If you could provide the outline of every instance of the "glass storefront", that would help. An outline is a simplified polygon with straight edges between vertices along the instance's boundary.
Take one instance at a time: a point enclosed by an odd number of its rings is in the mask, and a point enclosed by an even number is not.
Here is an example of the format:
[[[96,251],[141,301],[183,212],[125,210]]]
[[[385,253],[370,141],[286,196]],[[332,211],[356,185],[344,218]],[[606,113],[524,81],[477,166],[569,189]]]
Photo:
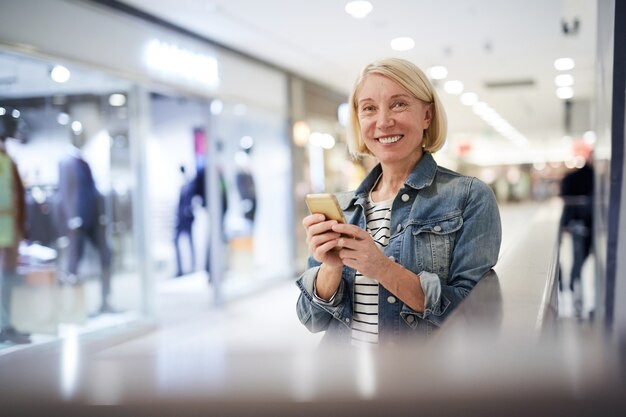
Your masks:
[[[132,192],[135,184],[129,150],[127,101],[130,82],[75,67],[66,68],[68,79],[54,81],[56,63],[0,51],[1,77],[4,81],[0,86],[0,111],[4,117],[12,117],[16,127],[6,141],[7,152],[16,164],[25,189],[26,235],[19,245],[17,276],[12,285],[3,287],[6,293],[3,304],[12,324],[22,332],[31,333],[33,338],[55,336],[68,324],[88,328],[106,325],[111,321],[123,321],[137,316],[141,292],[136,270],[137,261],[134,249],[137,237],[134,233],[132,217]],[[4,271],[3,282],[12,273]]]
[[[10,4],[0,30],[0,106],[11,114],[19,111],[20,129],[7,143],[8,154],[15,160],[28,192],[28,234],[20,246],[20,263],[10,297],[11,321],[18,330],[32,334],[34,338],[59,337],[69,325],[71,331],[93,329],[159,316],[154,293],[186,282],[178,277],[206,278],[208,293],[222,294],[221,302],[246,292],[261,290],[272,280],[294,279],[297,265],[293,230],[295,219],[293,166],[298,163],[291,143],[288,75],[274,67],[178,31],[102,6],[72,2],[43,3],[27,0]],[[40,22],[35,31],[14,23],[27,16]],[[83,31],[72,22],[81,22],[90,28],[90,43],[82,42]],[[79,182],[90,191],[67,194],[67,190],[77,191]],[[63,62],[69,72],[53,68]],[[65,204],[74,207],[74,212],[62,211]]]
[[[161,279],[184,276],[192,273],[205,272],[210,276],[210,246],[213,242],[211,207],[211,187],[218,186],[219,204],[218,238],[215,244],[221,246],[222,279],[225,290],[289,276],[292,270],[292,255],[289,248],[291,203],[289,190],[291,186],[290,180],[291,158],[285,118],[282,114],[239,102],[203,99],[151,93],[151,134],[147,142],[150,198],[149,210],[152,234],[152,254],[155,268]],[[218,174],[216,184],[212,183],[208,167],[213,162]]]
[[[15,121],[17,128],[6,141],[7,152],[16,163],[25,189],[27,234],[19,246],[19,264],[2,307],[8,309],[11,324],[36,342],[55,338],[70,330],[88,331],[135,320],[154,313],[149,300],[156,284],[181,277],[202,274],[211,282],[211,245],[220,246],[220,289],[224,299],[260,288],[272,280],[293,278],[295,267],[293,243],[292,156],[286,110],[278,106],[261,106],[250,101],[186,95],[171,89],[157,89],[66,63],[69,78],[61,83],[50,78],[57,62],[6,51],[0,53],[3,83],[0,87],[0,110]],[[219,194],[219,207],[210,201]],[[217,223],[211,210],[220,210]],[[280,84],[281,75],[277,73],[272,80]]]

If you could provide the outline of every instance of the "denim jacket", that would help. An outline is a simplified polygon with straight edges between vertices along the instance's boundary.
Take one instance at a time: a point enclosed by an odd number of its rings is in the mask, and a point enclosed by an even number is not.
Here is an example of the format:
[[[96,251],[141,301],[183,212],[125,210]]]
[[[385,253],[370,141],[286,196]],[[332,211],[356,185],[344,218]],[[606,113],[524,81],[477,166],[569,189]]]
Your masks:
[[[379,344],[394,343],[405,337],[429,335],[438,328],[483,276],[496,264],[501,242],[501,227],[499,211],[494,194],[487,185],[475,178],[464,176],[437,165],[431,154],[425,153],[406,180],[393,201],[391,219],[391,237],[383,254],[419,276],[425,299],[424,312],[419,312],[410,308],[381,285],[379,289]],[[331,302],[325,303],[313,296],[313,288],[320,264],[309,256],[308,269],[296,280],[301,292],[297,302],[297,313],[300,320],[311,332],[327,331],[323,340],[346,344],[350,343],[353,305],[353,287],[356,271],[344,265],[339,289]],[[365,206],[369,193],[383,169],[378,165],[368,175],[354,192],[337,193],[337,197],[344,212],[347,222],[365,229]]]

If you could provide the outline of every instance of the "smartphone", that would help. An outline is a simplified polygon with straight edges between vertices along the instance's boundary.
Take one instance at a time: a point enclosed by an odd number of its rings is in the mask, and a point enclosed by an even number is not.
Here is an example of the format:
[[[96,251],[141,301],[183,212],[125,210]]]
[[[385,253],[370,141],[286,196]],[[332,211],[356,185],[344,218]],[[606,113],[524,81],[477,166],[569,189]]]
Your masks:
[[[317,194],[306,194],[305,200],[310,212],[313,214],[318,213],[324,214],[327,220],[335,220],[341,223],[346,223],[344,215],[334,194],[326,193],[321,193]]]
[[[317,194],[306,194],[305,200],[310,212],[313,214],[319,213],[324,214],[327,220],[335,220],[341,223],[346,223],[344,215],[334,194],[326,193],[321,193]],[[337,246],[332,250],[340,250],[341,246]]]

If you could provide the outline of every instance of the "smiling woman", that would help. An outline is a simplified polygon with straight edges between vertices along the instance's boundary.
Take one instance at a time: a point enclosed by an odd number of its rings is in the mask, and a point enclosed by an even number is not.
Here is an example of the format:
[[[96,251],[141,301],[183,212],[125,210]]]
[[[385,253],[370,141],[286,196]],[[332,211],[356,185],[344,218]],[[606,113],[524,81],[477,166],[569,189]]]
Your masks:
[[[341,224],[315,213],[303,219],[310,255],[308,268],[297,281],[301,292],[297,304],[299,320],[312,332],[326,331],[324,341],[355,345],[392,344],[403,338],[413,339],[432,334],[468,294],[477,283],[496,263],[501,241],[500,217],[494,194],[488,186],[475,178],[464,176],[437,165],[431,154],[443,146],[447,132],[445,112],[432,85],[420,69],[406,60],[391,58],[371,63],[360,73],[351,95],[348,143],[351,153],[357,157],[367,154],[375,156],[379,162],[354,192],[339,193],[337,196],[348,224]]]

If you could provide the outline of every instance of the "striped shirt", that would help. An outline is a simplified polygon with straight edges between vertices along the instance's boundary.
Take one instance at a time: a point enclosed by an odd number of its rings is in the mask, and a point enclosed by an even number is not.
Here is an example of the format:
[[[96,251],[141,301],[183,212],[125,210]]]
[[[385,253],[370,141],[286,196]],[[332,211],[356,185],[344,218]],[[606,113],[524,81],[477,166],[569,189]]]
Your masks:
[[[353,318],[352,323],[352,345],[374,344],[378,344],[378,305],[379,285],[377,281],[362,275],[358,270],[355,277],[354,292]],[[373,202],[370,195],[366,204],[366,229],[372,237],[381,251],[388,245],[390,234],[390,229],[391,207],[394,199],[378,202]]]

